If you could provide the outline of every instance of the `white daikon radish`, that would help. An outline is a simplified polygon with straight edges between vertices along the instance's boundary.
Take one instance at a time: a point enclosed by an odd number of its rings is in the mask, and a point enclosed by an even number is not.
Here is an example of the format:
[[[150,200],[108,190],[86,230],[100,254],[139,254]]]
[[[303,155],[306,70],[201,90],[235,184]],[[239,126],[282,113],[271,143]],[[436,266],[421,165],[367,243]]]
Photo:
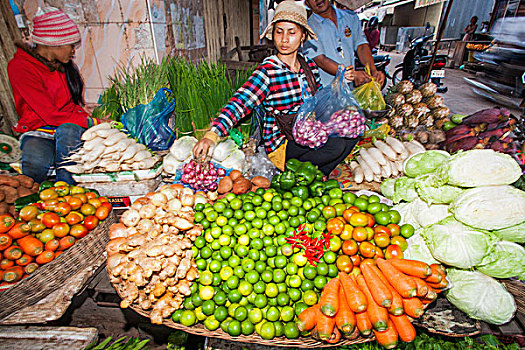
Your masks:
[[[350,167],[354,176],[354,181],[359,184],[360,183],[362,183],[364,179],[364,174],[363,170],[360,165],[356,161],[352,161],[350,165]]]
[[[410,141],[410,145],[411,144],[415,146],[422,152],[426,151],[425,147],[419,142],[417,140],[414,140]]]
[[[373,180],[374,182],[381,183],[381,175],[374,174],[374,178]]]
[[[143,150],[135,154],[133,158],[134,162],[139,162],[147,158],[151,157],[151,153],[150,152],[146,150]]]
[[[397,159],[397,155],[395,151],[388,145],[382,141],[381,140],[377,140],[375,141],[374,142],[374,146],[375,146],[389,159],[393,161],[395,161]]]
[[[363,159],[361,155],[360,155],[356,158],[361,167],[363,171],[365,180],[368,182],[369,182],[373,181],[374,177],[374,173]]]
[[[93,139],[97,137],[96,133],[90,129],[88,129],[82,134],[81,139],[83,141],[88,141]]]
[[[127,136],[126,134],[122,132],[117,132],[119,133],[113,134],[108,138],[103,141],[103,145],[106,146],[111,146],[115,144],[121,140],[127,138]]]
[[[122,132],[117,129],[101,129],[96,131],[97,136],[101,137],[105,139],[109,138],[116,134]]]
[[[395,152],[400,153],[400,154],[405,152],[406,150],[401,141],[398,140],[390,136],[387,136],[385,140],[385,141]]]
[[[121,161],[125,161],[130,159],[134,157],[135,154],[141,151],[146,149],[146,147],[145,146],[141,144],[135,143],[128,147],[122,154]]]
[[[388,178],[389,178],[393,175],[392,174],[391,162],[387,162],[386,164],[382,166],[382,173],[383,177]]]
[[[82,148],[87,151],[90,151],[98,145],[101,144],[105,140],[99,137],[97,137],[89,141],[85,142]]]
[[[106,153],[112,153],[116,151],[123,151],[129,146],[136,142],[135,140],[130,138],[126,138],[121,140],[115,144],[111,146],[107,147]]]
[[[105,167],[106,172],[115,172],[119,171],[120,166],[119,164],[114,162],[115,163],[110,164]]]
[[[100,157],[103,153],[105,149],[105,147],[101,144],[99,144],[88,153],[86,159],[87,162],[93,162]]]
[[[368,147],[368,153],[382,166],[384,166],[388,162],[385,158],[383,154],[378,148],[374,147],[370,147],[369,149]]]
[[[411,143],[406,141],[402,143],[408,151],[410,156],[411,155],[412,155],[420,152],[419,148]]]
[[[379,163],[369,154],[367,149],[365,148],[361,148],[360,150],[360,154],[364,162],[368,163],[367,164],[373,172],[373,173],[377,175],[381,174],[381,169]]]
[[[76,164],[72,165],[69,165],[61,167],[63,168],[69,172],[72,173],[76,174],[80,174],[84,172],[84,169],[82,165],[80,164]]]

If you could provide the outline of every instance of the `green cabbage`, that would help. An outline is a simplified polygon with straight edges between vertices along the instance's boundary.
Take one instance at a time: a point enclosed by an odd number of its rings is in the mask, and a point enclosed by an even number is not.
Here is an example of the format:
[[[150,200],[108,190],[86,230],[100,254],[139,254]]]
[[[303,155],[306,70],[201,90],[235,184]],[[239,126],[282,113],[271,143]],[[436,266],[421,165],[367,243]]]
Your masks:
[[[513,226],[498,230],[492,232],[495,234],[501,239],[504,240],[519,243],[525,243],[525,220],[524,222],[518,225]]]
[[[468,271],[453,269],[447,269],[447,274],[453,285],[445,294],[448,300],[459,309],[468,314],[472,318],[481,320],[489,323],[498,325],[506,323],[512,319],[516,310],[516,306],[514,298],[505,288],[502,284],[478,271]]]
[[[511,186],[505,185],[503,186],[488,186],[469,189],[465,191],[452,202],[449,209],[454,215],[456,219],[467,225],[486,230],[498,230],[519,224],[525,221],[525,192]]]
[[[430,206],[419,198],[409,203],[401,203],[394,206],[391,210],[397,210],[401,216],[401,222],[411,224],[415,229],[432,225],[451,215],[448,211],[448,205],[442,205],[434,204]]]
[[[469,227],[456,220],[451,216],[433,225],[426,228],[422,231],[422,235],[433,257],[444,264],[460,268],[470,268],[481,263],[485,255],[489,253],[496,240],[490,232],[486,232]]]
[[[489,276],[496,278],[508,278],[525,274],[525,249],[518,244],[506,241],[501,241],[496,243],[493,251],[483,258],[481,264],[475,267],[481,272]]]
[[[444,151],[434,150],[430,150],[425,152],[415,154],[406,159],[403,165],[404,174],[410,177],[415,177],[417,176],[434,172],[442,163],[446,161],[450,158],[450,154]]]
[[[512,184],[520,178],[521,174],[521,169],[519,165],[511,156],[488,149],[484,149],[480,150],[476,149],[458,153],[454,155],[446,162],[441,165],[437,170],[441,183],[447,183],[451,185],[465,187],[473,187],[493,185],[503,185]]]
[[[418,196],[415,187],[416,180],[413,178],[409,178],[404,176],[397,179],[394,186],[394,193],[392,199],[394,203],[398,203],[403,200],[409,202],[414,201]]]
[[[393,199],[395,189],[395,185],[396,179],[389,178],[382,181],[380,188],[381,192],[385,197],[389,199]]]
[[[408,247],[403,253],[404,258],[407,259],[422,261],[428,264],[439,263],[432,255],[423,238],[420,233],[422,232],[419,228],[413,236],[407,239]]]
[[[432,174],[426,174],[416,177],[416,189],[420,198],[429,204],[437,203],[444,204],[448,204],[455,200],[464,190],[458,187],[447,185],[435,186],[435,181],[438,175]]]

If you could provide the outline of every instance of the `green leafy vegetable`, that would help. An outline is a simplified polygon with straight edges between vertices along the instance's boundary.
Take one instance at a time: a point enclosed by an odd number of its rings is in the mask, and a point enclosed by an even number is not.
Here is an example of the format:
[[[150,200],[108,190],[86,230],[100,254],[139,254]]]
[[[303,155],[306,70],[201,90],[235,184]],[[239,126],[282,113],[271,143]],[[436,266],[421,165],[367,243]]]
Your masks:
[[[421,233],[421,228],[411,237],[407,241],[408,247],[403,253],[405,259],[411,259],[425,262],[428,264],[439,263],[432,255],[423,238],[420,233]]]
[[[406,159],[403,165],[403,169],[406,176],[413,177],[434,172],[439,166],[445,162],[450,158],[450,154],[444,151],[431,150],[424,152],[415,154]]]
[[[480,264],[476,268],[481,272],[489,276],[496,278],[508,278],[516,276],[523,276],[525,273],[525,249],[521,246],[515,243],[506,241],[501,241],[496,243],[495,247],[489,254],[485,256]]]
[[[389,199],[393,199],[395,188],[396,179],[390,178],[384,180],[383,181],[380,188],[381,192],[385,197]]]
[[[523,223],[502,229],[494,231],[492,232],[495,234],[501,239],[504,240],[519,243],[525,243],[525,220]]]
[[[435,183],[437,175],[433,174],[426,174],[417,177],[416,188],[418,194],[423,200],[429,204],[437,203],[442,204],[448,204],[455,200],[464,190],[460,188],[455,186],[447,185],[436,186]]]
[[[404,176],[397,179],[394,185],[394,189],[393,200],[394,203],[398,203],[403,200],[409,202],[414,201],[418,196],[415,186],[416,180],[413,178],[409,178]]]

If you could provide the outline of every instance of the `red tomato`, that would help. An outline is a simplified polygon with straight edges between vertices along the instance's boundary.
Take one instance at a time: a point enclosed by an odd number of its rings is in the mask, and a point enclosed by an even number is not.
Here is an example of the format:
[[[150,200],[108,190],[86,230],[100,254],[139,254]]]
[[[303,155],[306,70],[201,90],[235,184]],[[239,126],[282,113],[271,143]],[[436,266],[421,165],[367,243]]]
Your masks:
[[[53,226],[53,232],[55,236],[55,237],[60,238],[64,237],[68,235],[70,230],[70,226],[66,223],[64,222],[60,222]]]
[[[91,199],[97,198],[99,196],[94,192],[93,192],[89,191],[91,192],[86,192],[85,194],[89,201],[90,198]]]
[[[371,243],[367,241],[366,241],[359,243],[359,252],[363,257],[368,258],[372,258],[376,255],[376,251],[380,248],[378,248]]]
[[[108,208],[111,213],[112,207],[111,203],[107,202],[107,198],[105,202],[103,201],[102,200],[102,205],[100,206]],[[106,198],[104,197],[100,197],[99,199]]]
[[[390,243],[390,237],[385,233],[383,233],[379,232],[374,235],[374,241],[377,246],[381,248],[386,248]]]
[[[80,223],[84,218],[84,216],[78,212],[72,211],[65,217],[66,222],[70,225],[72,225]]]
[[[99,219],[95,216],[93,215],[89,215],[85,217],[83,224],[89,231],[93,230],[98,224],[99,223]],[[72,235],[74,236],[73,233]]]
[[[368,224],[367,226],[371,228],[372,227],[375,225],[375,219],[373,215],[369,213],[365,213],[365,214],[368,218]]]
[[[403,253],[401,249],[398,245],[392,244],[386,248],[385,257],[387,259],[392,259],[396,258],[399,259],[403,259]]]
[[[103,220],[107,218],[110,212],[110,209],[107,208],[107,206],[101,206],[97,208],[95,212],[95,216],[100,220]]]
[[[41,220],[45,227],[46,226],[47,228],[51,228],[55,225],[60,222],[60,218],[56,213],[48,212],[43,214]]]
[[[391,234],[391,232],[389,228],[385,226],[381,225],[378,225],[373,228],[375,233],[383,233],[388,235],[389,237]]]
[[[401,235],[400,234],[400,226],[396,224],[390,223],[392,224],[388,224],[387,227],[390,231],[392,237]]]
[[[358,246],[355,240],[346,240],[345,242],[344,240],[342,247],[343,253],[349,256],[353,256],[353,255],[357,254],[358,250]]]
[[[72,226],[70,231],[70,235],[77,239],[83,238],[83,237],[87,235],[89,231],[88,230],[83,224],[76,224]]]
[[[100,200],[101,199],[95,198],[90,198],[89,200],[88,198],[88,203],[92,205],[96,208],[100,207],[102,203]]]
[[[60,216],[65,216],[71,212],[71,205],[66,202],[60,202],[62,203],[58,203],[55,208],[55,212]]]
[[[361,257],[358,255],[354,255],[350,256],[350,258],[353,264],[354,268],[358,266],[360,266],[361,261]]]

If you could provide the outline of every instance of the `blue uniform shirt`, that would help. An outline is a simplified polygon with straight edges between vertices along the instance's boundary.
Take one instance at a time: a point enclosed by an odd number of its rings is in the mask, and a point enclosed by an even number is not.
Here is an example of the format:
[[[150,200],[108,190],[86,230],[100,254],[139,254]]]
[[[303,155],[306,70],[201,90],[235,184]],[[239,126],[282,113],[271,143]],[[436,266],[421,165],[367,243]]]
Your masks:
[[[346,66],[350,65],[354,66],[354,56],[356,48],[363,44],[368,44],[367,40],[363,32],[359,18],[353,11],[335,8],[338,27],[330,19],[326,19],[316,14],[312,14],[308,20],[308,23],[318,37],[318,40],[310,40],[304,44],[303,52],[308,57],[312,59],[322,54],[338,63]],[[329,84],[333,81],[334,76],[320,69],[319,69],[322,87]]]

